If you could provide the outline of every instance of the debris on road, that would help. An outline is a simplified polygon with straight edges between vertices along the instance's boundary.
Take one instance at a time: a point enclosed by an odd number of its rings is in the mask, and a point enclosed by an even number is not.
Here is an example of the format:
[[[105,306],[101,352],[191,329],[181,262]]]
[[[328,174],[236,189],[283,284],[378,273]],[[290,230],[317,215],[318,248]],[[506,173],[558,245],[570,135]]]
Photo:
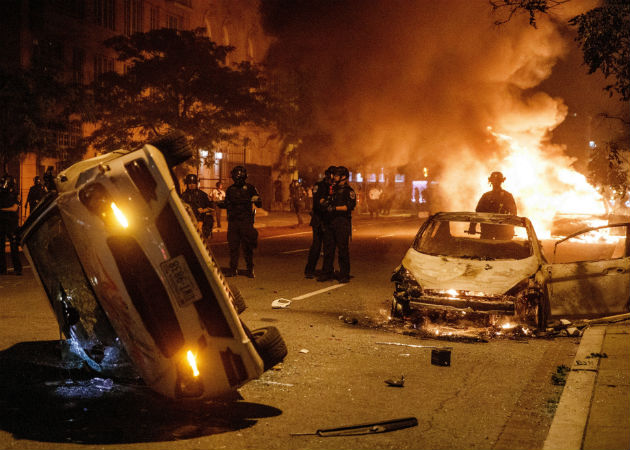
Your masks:
[[[416,348],[421,348],[442,349],[446,349],[450,350],[453,348],[451,347],[425,345],[409,344],[394,342],[376,342],[377,345],[389,345],[402,346]]]
[[[305,349],[301,349],[300,351],[299,349],[299,353],[305,353],[303,354],[309,353],[309,350]]]
[[[449,367],[451,362],[451,349],[432,349],[431,354],[431,364],[444,367]]]
[[[284,298],[278,298],[273,301],[271,305],[273,309],[283,309],[287,308],[292,304],[291,300]]]
[[[393,387],[404,387],[404,381],[405,383],[404,375],[401,375],[401,377],[397,379],[389,379],[385,380],[385,382],[388,386]]]
[[[414,427],[418,425],[418,420],[414,417],[408,417],[410,418],[397,419],[372,423],[326,429],[319,429],[312,433],[291,433],[290,436],[303,436],[314,435],[322,437],[337,436],[347,436],[373,434],[388,432],[406,428]]]

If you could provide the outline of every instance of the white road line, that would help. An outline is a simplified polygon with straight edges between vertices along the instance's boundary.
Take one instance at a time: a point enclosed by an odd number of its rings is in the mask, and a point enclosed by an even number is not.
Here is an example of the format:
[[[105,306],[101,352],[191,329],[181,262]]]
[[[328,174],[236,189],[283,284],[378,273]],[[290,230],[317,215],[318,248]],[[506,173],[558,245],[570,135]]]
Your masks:
[[[386,235],[379,236],[375,239],[380,239],[388,237],[392,237],[396,235],[394,234],[390,234]]]
[[[259,240],[273,239],[277,238],[294,236],[298,235],[307,234],[312,234],[312,231],[308,231],[306,232],[299,232],[287,234],[278,235],[262,237],[263,238],[259,238]]]
[[[334,284],[336,285],[329,286],[325,288],[295,297],[290,300],[300,300],[313,296],[317,295],[321,293],[325,292],[345,286],[345,284]]]
[[[302,252],[306,252],[310,250],[310,249],[306,248],[308,249],[301,249],[286,251],[280,253],[282,254],[289,254]]]

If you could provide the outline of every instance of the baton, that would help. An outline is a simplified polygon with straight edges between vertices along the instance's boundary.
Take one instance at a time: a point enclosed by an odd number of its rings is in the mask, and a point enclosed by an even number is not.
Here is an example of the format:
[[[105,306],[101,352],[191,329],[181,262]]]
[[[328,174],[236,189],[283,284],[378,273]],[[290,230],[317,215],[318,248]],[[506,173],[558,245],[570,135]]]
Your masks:
[[[291,436],[316,435],[321,437],[338,436],[346,436],[372,434],[382,433],[417,426],[419,421],[414,417],[407,417],[409,418],[396,419],[378,422],[355,425],[336,428],[324,429],[319,429],[312,433],[290,433]]]

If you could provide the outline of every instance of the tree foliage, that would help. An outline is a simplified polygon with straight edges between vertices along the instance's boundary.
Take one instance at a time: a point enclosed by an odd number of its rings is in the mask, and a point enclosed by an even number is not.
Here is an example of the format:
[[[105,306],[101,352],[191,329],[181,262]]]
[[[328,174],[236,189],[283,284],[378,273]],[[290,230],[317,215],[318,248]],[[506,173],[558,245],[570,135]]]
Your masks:
[[[78,96],[76,86],[62,82],[60,69],[45,65],[35,57],[29,68],[13,67],[4,67],[0,68],[0,128],[0,170],[4,170],[8,162],[18,159],[28,152],[34,152],[42,156],[58,156],[56,133],[67,131],[70,124],[72,115],[78,108]]]
[[[226,64],[226,60],[233,47],[219,46],[203,35],[201,31],[182,31],[170,29],[161,29],[129,36],[119,36],[106,41],[105,45],[115,50],[125,66],[125,73],[108,72],[93,84],[93,106],[90,120],[98,123],[98,128],[88,139],[97,147],[110,149],[137,145],[146,139],[173,129],[179,129],[187,135],[195,148],[212,148],[215,143],[236,138],[238,126],[249,124],[264,125],[270,123],[272,112],[261,71],[248,63],[241,63],[231,67]]]
[[[603,88],[611,94],[617,93],[621,100],[626,102],[630,100],[630,0],[604,0],[602,5],[570,19],[568,23],[576,28],[577,34],[576,40],[583,53],[584,63],[589,67],[589,73],[600,71],[606,79],[613,80]],[[571,0],[490,0],[493,10],[505,13],[502,19],[498,19],[495,23],[500,24],[508,22],[517,12],[524,12],[528,14],[530,24],[536,28],[537,14],[549,14],[553,9]]]

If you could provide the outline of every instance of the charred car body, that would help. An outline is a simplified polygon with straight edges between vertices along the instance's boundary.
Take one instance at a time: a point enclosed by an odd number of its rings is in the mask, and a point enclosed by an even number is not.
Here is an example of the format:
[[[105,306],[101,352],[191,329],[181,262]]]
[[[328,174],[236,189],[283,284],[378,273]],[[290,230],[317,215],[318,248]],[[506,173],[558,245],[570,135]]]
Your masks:
[[[118,151],[80,162],[59,174],[56,179],[57,192],[48,195],[23,226],[21,232],[22,246],[49,300],[63,333],[71,343],[71,347],[94,371],[115,373],[128,360],[150,388],[170,398],[212,398],[228,395],[283,359],[286,354],[286,346],[276,327],[268,327],[250,332],[239,318],[237,309],[243,309],[242,299],[230,289],[210,251],[204,244],[191,217],[192,213],[180,199],[170,169],[192,155],[183,135],[176,133],[134,151]]]
[[[391,311],[392,317],[403,317],[415,312],[423,318],[448,320],[469,317],[495,320],[503,317],[544,330],[551,315],[570,313],[574,316],[582,313],[603,315],[627,311],[630,298],[630,263],[628,243],[629,224],[616,224],[596,229],[613,228],[618,238],[606,248],[602,261],[596,264],[582,257],[582,261],[549,263],[531,223],[527,218],[501,214],[462,212],[441,212],[430,217],[422,225],[411,247],[392,276],[395,288]],[[581,295],[579,289],[586,290],[593,300],[591,310],[586,312],[576,299]],[[559,246],[566,245],[563,241],[556,243],[554,258]],[[583,256],[581,249],[573,252]],[[477,225],[481,227],[481,233],[476,232]]]

